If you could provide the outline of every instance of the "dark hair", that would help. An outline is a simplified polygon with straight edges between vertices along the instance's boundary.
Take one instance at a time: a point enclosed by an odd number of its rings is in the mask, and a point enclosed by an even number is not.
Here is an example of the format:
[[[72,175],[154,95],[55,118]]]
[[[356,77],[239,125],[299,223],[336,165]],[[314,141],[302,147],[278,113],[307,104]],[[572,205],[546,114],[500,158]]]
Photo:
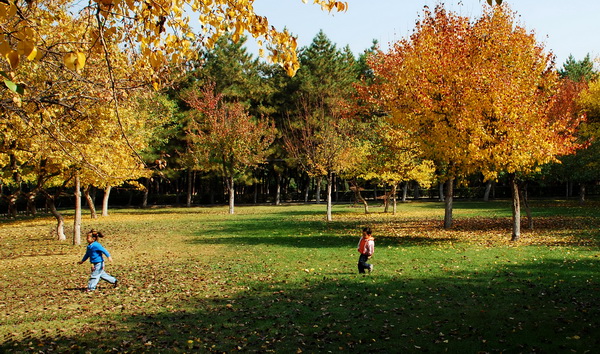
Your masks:
[[[371,229],[369,228],[371,227],[364,227],[363,230],[363,232],[367,234],[367,235],[371,235],[372,233]]]
[[[105,236],[101,233],[101,232],[94,229],[91,229],[89,232],[89,234],[93,235],[91,236],[95,238],[101,238]]]

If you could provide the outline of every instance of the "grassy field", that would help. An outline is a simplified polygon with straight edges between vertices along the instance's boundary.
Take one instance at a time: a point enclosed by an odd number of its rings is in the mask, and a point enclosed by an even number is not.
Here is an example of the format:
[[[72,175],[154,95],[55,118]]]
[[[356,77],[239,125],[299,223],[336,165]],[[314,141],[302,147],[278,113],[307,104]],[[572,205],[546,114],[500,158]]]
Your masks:
[[[447,231],[441,230],[443,210],[438,202],[400,204],[398,215],[384,214],[380,208],[372,207],[373,213],[364,216],[362,209],[340,204],[334,207],[334,222],[326,223],[324,205],[254,206],[236,208],[237,215],[228,215],[226,207],[202,208],[170,208],[113,210],[111,216],[94,220],[84,217],[84,230],[94,227],[107,234],[101,243],[113,254],[114,262],[106,270],[119,279],[120,286],[115,289],[103,282],[95,293],[84,292],[90,264],[77,265],[86,248],[52,240],[51,230],[55,222],[50,218],[0,222],[0,352],[277,352],[443,352],[468,353],[597,352],[600,348],[600,308],[598,304],[600,288],[600,215],[597,203],[584,206],[557,201],[534,202],[535,231],[524,230],[520,243],[510,243],[510,211],[508,202],[489,202],[456,202],[454,229]],[[371,226],[376,237],[375,270],[371,275],[357,275],[357,244],[362,226]]]

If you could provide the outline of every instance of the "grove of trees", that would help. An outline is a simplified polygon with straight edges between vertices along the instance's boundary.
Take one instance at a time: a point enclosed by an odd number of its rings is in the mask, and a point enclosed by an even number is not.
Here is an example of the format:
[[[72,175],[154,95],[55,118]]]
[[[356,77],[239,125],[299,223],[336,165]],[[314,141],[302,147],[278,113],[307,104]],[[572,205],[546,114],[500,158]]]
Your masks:
[[[0,184],[2,212],[13,219],[20,208],[33,215],[42,204],[57,218],[56,238],[66,240],[60,206],[84,196],[94,218],[96,191],[103,191],[102,214],[107,215],[111,192],[113,204],[147,206],[151,203],[205,204],[226,202],[233,215],[235,202],[321,201],[324,186],[328,220],[332,220],[332,205],[341,192],[369,212],[367,192],[395,210],[399,186],[404,200],[409,186],[424,188],[439,186],[438,198],[445,200],[445,228],[452,227],[452,204],[458,188],[471,188],[498,183],[505,184],[513,199],[513,240],[520,239],[520,203],[525,185],[552,186],[579,186],[581,201],[600,177],[597,171],[600,104],[600,81],[589,56],[580,61],[572,57],[558,70],[551,52],[538,43],[533,34],[518,23],[508,5],[485,5],[485,13],[475,20],[448,11],[442,6],[424,10],[411,36],[395,43],[388,51],[381,51],[376,43],[357,58],[348,47],[339,48],[320,31],[308,47],[295,48],[293,36],[267,26],[268,22],[237,1],[164,1],[163,7],[135,1],[98,0],[71,15],[69,1],[0,1],[3,36],[0,40],[5,85],[1,92]],[[268,63],[246,52],[244,32],[263,38],[271,54]],[[194,33],[182,13],[184,5],[197,10],[205,32]],[[323,9],[344,11],[346,3],[320,0]],[[74,230],[81,223],[76,216]],[[77,231],[72,242],[79,243]]]

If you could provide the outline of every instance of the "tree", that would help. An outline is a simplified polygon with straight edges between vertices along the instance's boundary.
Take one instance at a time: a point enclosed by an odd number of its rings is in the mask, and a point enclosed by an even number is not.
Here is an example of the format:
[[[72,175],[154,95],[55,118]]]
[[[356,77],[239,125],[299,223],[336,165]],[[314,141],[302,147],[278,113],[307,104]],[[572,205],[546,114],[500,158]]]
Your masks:
[[[370,57],[369,63],[373,70],[374,82],[368,89],[372,102],[384,108],[390,115],[394,129],[406,132],[423,153],[423,158],[434,162],[438,171],[442,172],[447,184],[446,190],[444,227],[448,228],[452,225],[453,183],[457,177],[475,172],[474,138],[468,121],[473,118],[471,114],[476,101],[465,99],[471,89],[468,78],[477,71],[469,64],[469,19],[446,11],[442,6],[438,6],[433,13],[426,9],[414,32],[409,39],[398,41],[388,53],[378,53]]]
[[[518,240],[520,233],[520,210],[517,178],[519,174],[528,174],[538,170],[540,165],[556,160],[557,155],[571,153],[576,146],[574,132],[581,118],[573,116],[571,111],[555,109],[558,77],[551,65],[552,55],[544,52],[531,33],[514,23],[514,16],[506,5],[487,8],[481,18],[474,22],[446,11],[439,5],[432,14],[427,10],[410,39],[397,42],[390,53],[374,57],[372,61],[377,81],[373,86],[374,100],[382,102],[392,112],[394,124],[407,131],[423,152],[425,157],[434,161],[439,171],[443,171],[447,179],[445,227],[451,227],[453,181],[456,177],[480,171],[488,181],[495,179],[501,171],[512,175],[511,184],[513,192],[513,240]]]
[[[475,78],[474,87],[478,90],[479,104],[476,115],[481,117],[479,124],[474,126],[480,134],[478,145],[477,163],[486,179],[495,179],[501,170],[510,174],[513,194],[513,227],[512,240],[517,241],[520,236],[520,213],[518,176],[539,171],[541,165],[555,161],[557,156],[572,153],[578,146],[575,133],[582,119],[569,103],[574,97],[564,96],[568,102],[562,102],[558,99],[566,87],[559,87],[558,76],[552,66],[552,54],[545,52],[543,47],[537,43],[534,34],[515,24],[514,14],[505,6],[487,10],[474,25],[472,34],[473,62],[480,74]]]
[[[579,131],[579,139],[585,146],[573,155],[565,156],[561,158],[563,175],[568,177],[572,181],[579,183],[580,190],[579,194],[581,203],[585,202],[586,185],[597,182],[600,178],[599,167],[600,163],[600,81],[596,74],[595,79],[588,84],[580,83],[579,87],[584,86],[580,93],[576,98],[577,107],[586,115],[587,119],[582,125]]]
[[[193,140],[193,148],[197,159],[211,165],[225,180],[229,195],[229,213],[234,214],[235,181],[243,177],[249,169],[265,161],[267,151],[274,138],[274,126],[265,119],[257,120],[250,116],[240,103],[225,103],[222,95],[215,93],[215,84],[208,84],[199,93],[190,91],[185,101],[196,111],[190,126],[189,133]]]
[[[352,145],[359,141],[353,136],[356,132],[349,108],[349,101],[353,91],[352,84],[357,80],[357,72],[354,58],[347,47],[340,52],[321,30],[309,46],[300,50],[300,58],[302,66],[297,75],[289,83],[294,110],[287,111],[286,141],[285,145],[292,158],[311,176],[319,180],[324,177],[328,180],[327,193],[327,220],[331,221],[333,178],[351,165],[354,157],[351,152],[356,148]]]
[[[332,198],[333,178],[335,174],[341,174],[359,161],[363,155],[355,137],[354,122],[350,119],[340,116],[338,112],[329,110],[324,107],[317,107],[304,103],[299,114],[289,126],[286,132],[285,139],[286,149],[290,155],[310,176],[323,177],[327,178],[327,221],[332,221]]]
[[[597,74],[594,69],[594,65],[591,59],[588,53],[583,60],[577,61],[571,54],[563,65],[562,69],[559,70],[559,75],[563,78],[567,78],[573,81],[578,82],[590,82],[595,78]]]
[[[87,55],[92,51],[102,51],[107,42],[115,42],[123,47],[138,48],[129,63],[137,70],[146,71],[156,84],[160,81],[160,73],[170,65],[181,63],[190,58],[194,58],[199,46],[211,47],[224,32],[232,32],[234,39],[238,39],[243,33],[248,32],[254,37],[264,39],[264,44],[270,53],[269,59],[282,65],[291,76],[298,68],[295,39],[287,30],[279,31],[269,24],[268,19],[255,13],[250,2],[235,0],[214,0],[209,1],[191,0],[163,0],[152,2],[133,0],[128,1],[112,0],[90,1],[85,7],[70,0],[16,0],[0,2],[0,22],[2,26],[0,53],[9,59],[11,69],[18,67],[22,57],[32,60],[39,59],[48,53],[55,53],[63,58],[64,64],[75,69],[81,69],[86,65]],[[70,17],[69,12],[78,12],[80,20],[85,22],[86,31],[71,45],[57,48],[46,42],[47,28]],[[322,9],[328,11],[346,11],[347,3],[330,0],[316,0]],[[190,12],[195,14],[201,24],[202,33],[196,36],[189,17]]]
[[[363,171],[360,176],[365,179],[383,182],[392,187],[388,197],[385,198],[386,210],[390,199],[392,200],[393,210],[393,214],[396,214],[397,209],[396,202],[396,193],[398,184],[404,182],[415,181],[420,185],[426,188],[430,186],[434,178],[435,172],[435,168],[433,162],[422,158],[422,153],[418,147],[410,139],[407,133],[401,130],[394,129],[387,121],[382,119],[374,125],[372,137],[372,147],[363,162]]]

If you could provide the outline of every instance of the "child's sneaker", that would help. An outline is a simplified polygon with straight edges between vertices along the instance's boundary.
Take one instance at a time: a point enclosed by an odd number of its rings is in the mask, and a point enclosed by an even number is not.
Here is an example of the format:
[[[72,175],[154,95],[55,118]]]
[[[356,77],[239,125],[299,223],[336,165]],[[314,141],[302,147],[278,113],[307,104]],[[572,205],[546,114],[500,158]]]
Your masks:
[[[374,267],[373,265],[370,265],[368,269],[369,273],[371,273],[373,271]]]

